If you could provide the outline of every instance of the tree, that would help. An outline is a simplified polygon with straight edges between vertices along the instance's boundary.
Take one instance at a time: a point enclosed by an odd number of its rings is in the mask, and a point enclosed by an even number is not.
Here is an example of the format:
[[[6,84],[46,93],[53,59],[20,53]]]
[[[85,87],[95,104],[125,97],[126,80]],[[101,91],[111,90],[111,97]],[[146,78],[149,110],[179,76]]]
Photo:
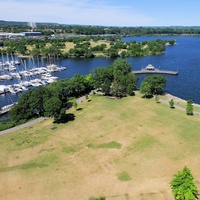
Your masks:
[[[187,101],[186,114],[189,115],[193,115],[193,104],[192,106],[193,102],[191,99]]]
[[[174,108],[174,100],[172,98],[169,102],[170,108]]]
[[[102,92],[106,94],[105,95],[109,94],[110,92],[111,82],[107,77],[102,85]]]
[[[78,105],[76,101],[73,102],[73,107],[77,110]]]
[[[189,168],[185,167],[184,167],[182,171],[179,171],[176,175],[175,173],[174,177],[170,183],[170,184],[172,191],[173,194],[176,200],[193,200],[197,199],[198,194],[198,190],[194,183],[193,179],[194,179],[193,175],[191,173]]]
[[[143,96],[146,97],[147,97],[152,95],[151,90],[151,85],[147,82],[143,81],[141,84],[140,88],[140,92],[145,95]]]
[[[50,117],[54,117],[54,121],[56,122],[60,122],[59,121],[61,117],[60,115],[64,114],[63,113],[62,107],[62,103],[58,98],[54,97],[51,98],[45,101],[44,105],[45,113],[44,112],[45,116]],[[62,110],[62,114],[61,112]]]
[[[167,80],[165,77],[159,75],[155,75],[153,76],[149,76],[144,79],[140,87],[141,94],[142,93],[146,95],[144,96],[148,95],[151,96],[155,94],[162,94],[163,92],[163,90],[166,84]]]
[[[159,104],[159,96],[156,94],[155,99],[157,104],[158,102]]]

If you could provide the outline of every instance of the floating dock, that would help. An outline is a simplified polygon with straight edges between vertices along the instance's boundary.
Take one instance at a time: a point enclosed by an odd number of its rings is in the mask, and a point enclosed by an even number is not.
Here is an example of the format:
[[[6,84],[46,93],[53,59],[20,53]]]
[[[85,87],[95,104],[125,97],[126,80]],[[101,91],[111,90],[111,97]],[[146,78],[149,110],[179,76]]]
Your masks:
[[[150,64],[145,68],[144,68],[141,70],[132,71],[132,73],[137,75],[138,74],[161,74],[174,75],[178,75],[178,71],[174,71],[162,70],[156,69],[155,67]]]

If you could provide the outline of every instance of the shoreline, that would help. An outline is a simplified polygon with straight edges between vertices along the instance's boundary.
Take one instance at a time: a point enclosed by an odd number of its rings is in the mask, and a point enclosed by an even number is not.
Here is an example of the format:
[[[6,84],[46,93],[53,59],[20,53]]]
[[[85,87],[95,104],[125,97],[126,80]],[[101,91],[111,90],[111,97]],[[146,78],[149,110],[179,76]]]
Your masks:
[[[168,101],[171,101],[169,100],[173,99],[175,104],[179,104],[179,102],[181,102],[187,104],[187,100],[183,99],[169,93],[165,92],[164,95],[165,96],[166,96]],[[200,107],[200,104],[194,103],[193,104],[194,106],[199,107]]]

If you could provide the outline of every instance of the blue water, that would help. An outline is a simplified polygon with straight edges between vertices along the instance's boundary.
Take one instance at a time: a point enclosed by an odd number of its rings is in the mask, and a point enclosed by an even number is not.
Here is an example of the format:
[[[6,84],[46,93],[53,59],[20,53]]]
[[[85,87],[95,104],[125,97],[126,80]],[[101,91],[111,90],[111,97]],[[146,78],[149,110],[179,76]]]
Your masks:
[[[131,40],[136,40],[137,42],[153,40],[160,39],[168,40],[175,39],[177,42],[177,44],[173,46],[167,46],[164,54],[156,56],[149,56],[137,58],[127,58],[131,65],[134,70],[139,70],[149,64],[151,64],[158,68],[162,70],[168,70],[179,71],[179,75],[175,76],[165,75],[168,81],[166,86],[165,91],[184,99],[192,99],[196,103],[200,103],[200,86],[199,82],[200,78],[200,37],[195,37],[187,36],[189,37],[178,36],[156,37],[158,36],[147,37],[143,36],[141,37],[131,37],[123,38],[123,40],[127,42]],[[65,71],[57,72],[51,74],[59,77],[59,79],[69,78],[76,74],[86,75],[92,72],[93,69],[99,67],[106,67],[110,65],[114,62],[114,59],[108,58],[93,58],[91,59],[70,59],[56,60],[57,64],[61,66],[65,66],[67,68]],[[0,95],[0,107],[7,105],[17,101],[21,94],[14,95],[10,94],[5,95]],[[15,83],[18,81],[15,79],[11,81],[0,82],[0,84],[6,85]],[[147,75],[139,75],[140,83]],[[20,65],[19,70],[24,67]],[[27,59],[27,64],[29,61]]]

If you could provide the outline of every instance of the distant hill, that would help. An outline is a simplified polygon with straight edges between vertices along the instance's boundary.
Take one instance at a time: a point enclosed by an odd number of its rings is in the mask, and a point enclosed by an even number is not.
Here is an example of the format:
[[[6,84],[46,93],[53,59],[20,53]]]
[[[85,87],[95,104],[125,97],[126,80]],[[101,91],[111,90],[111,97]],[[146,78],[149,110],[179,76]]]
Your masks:
[[[0,26],[5,26],[14,25],[18,25],[27,26],[28,24],[28,22],[24,22],[14,21],[8,21],[0,20]],[[39,26],[47,25],[45,26],[52,26],[61,25],[57,23],[43,22],[37,22],[35,23]]]

